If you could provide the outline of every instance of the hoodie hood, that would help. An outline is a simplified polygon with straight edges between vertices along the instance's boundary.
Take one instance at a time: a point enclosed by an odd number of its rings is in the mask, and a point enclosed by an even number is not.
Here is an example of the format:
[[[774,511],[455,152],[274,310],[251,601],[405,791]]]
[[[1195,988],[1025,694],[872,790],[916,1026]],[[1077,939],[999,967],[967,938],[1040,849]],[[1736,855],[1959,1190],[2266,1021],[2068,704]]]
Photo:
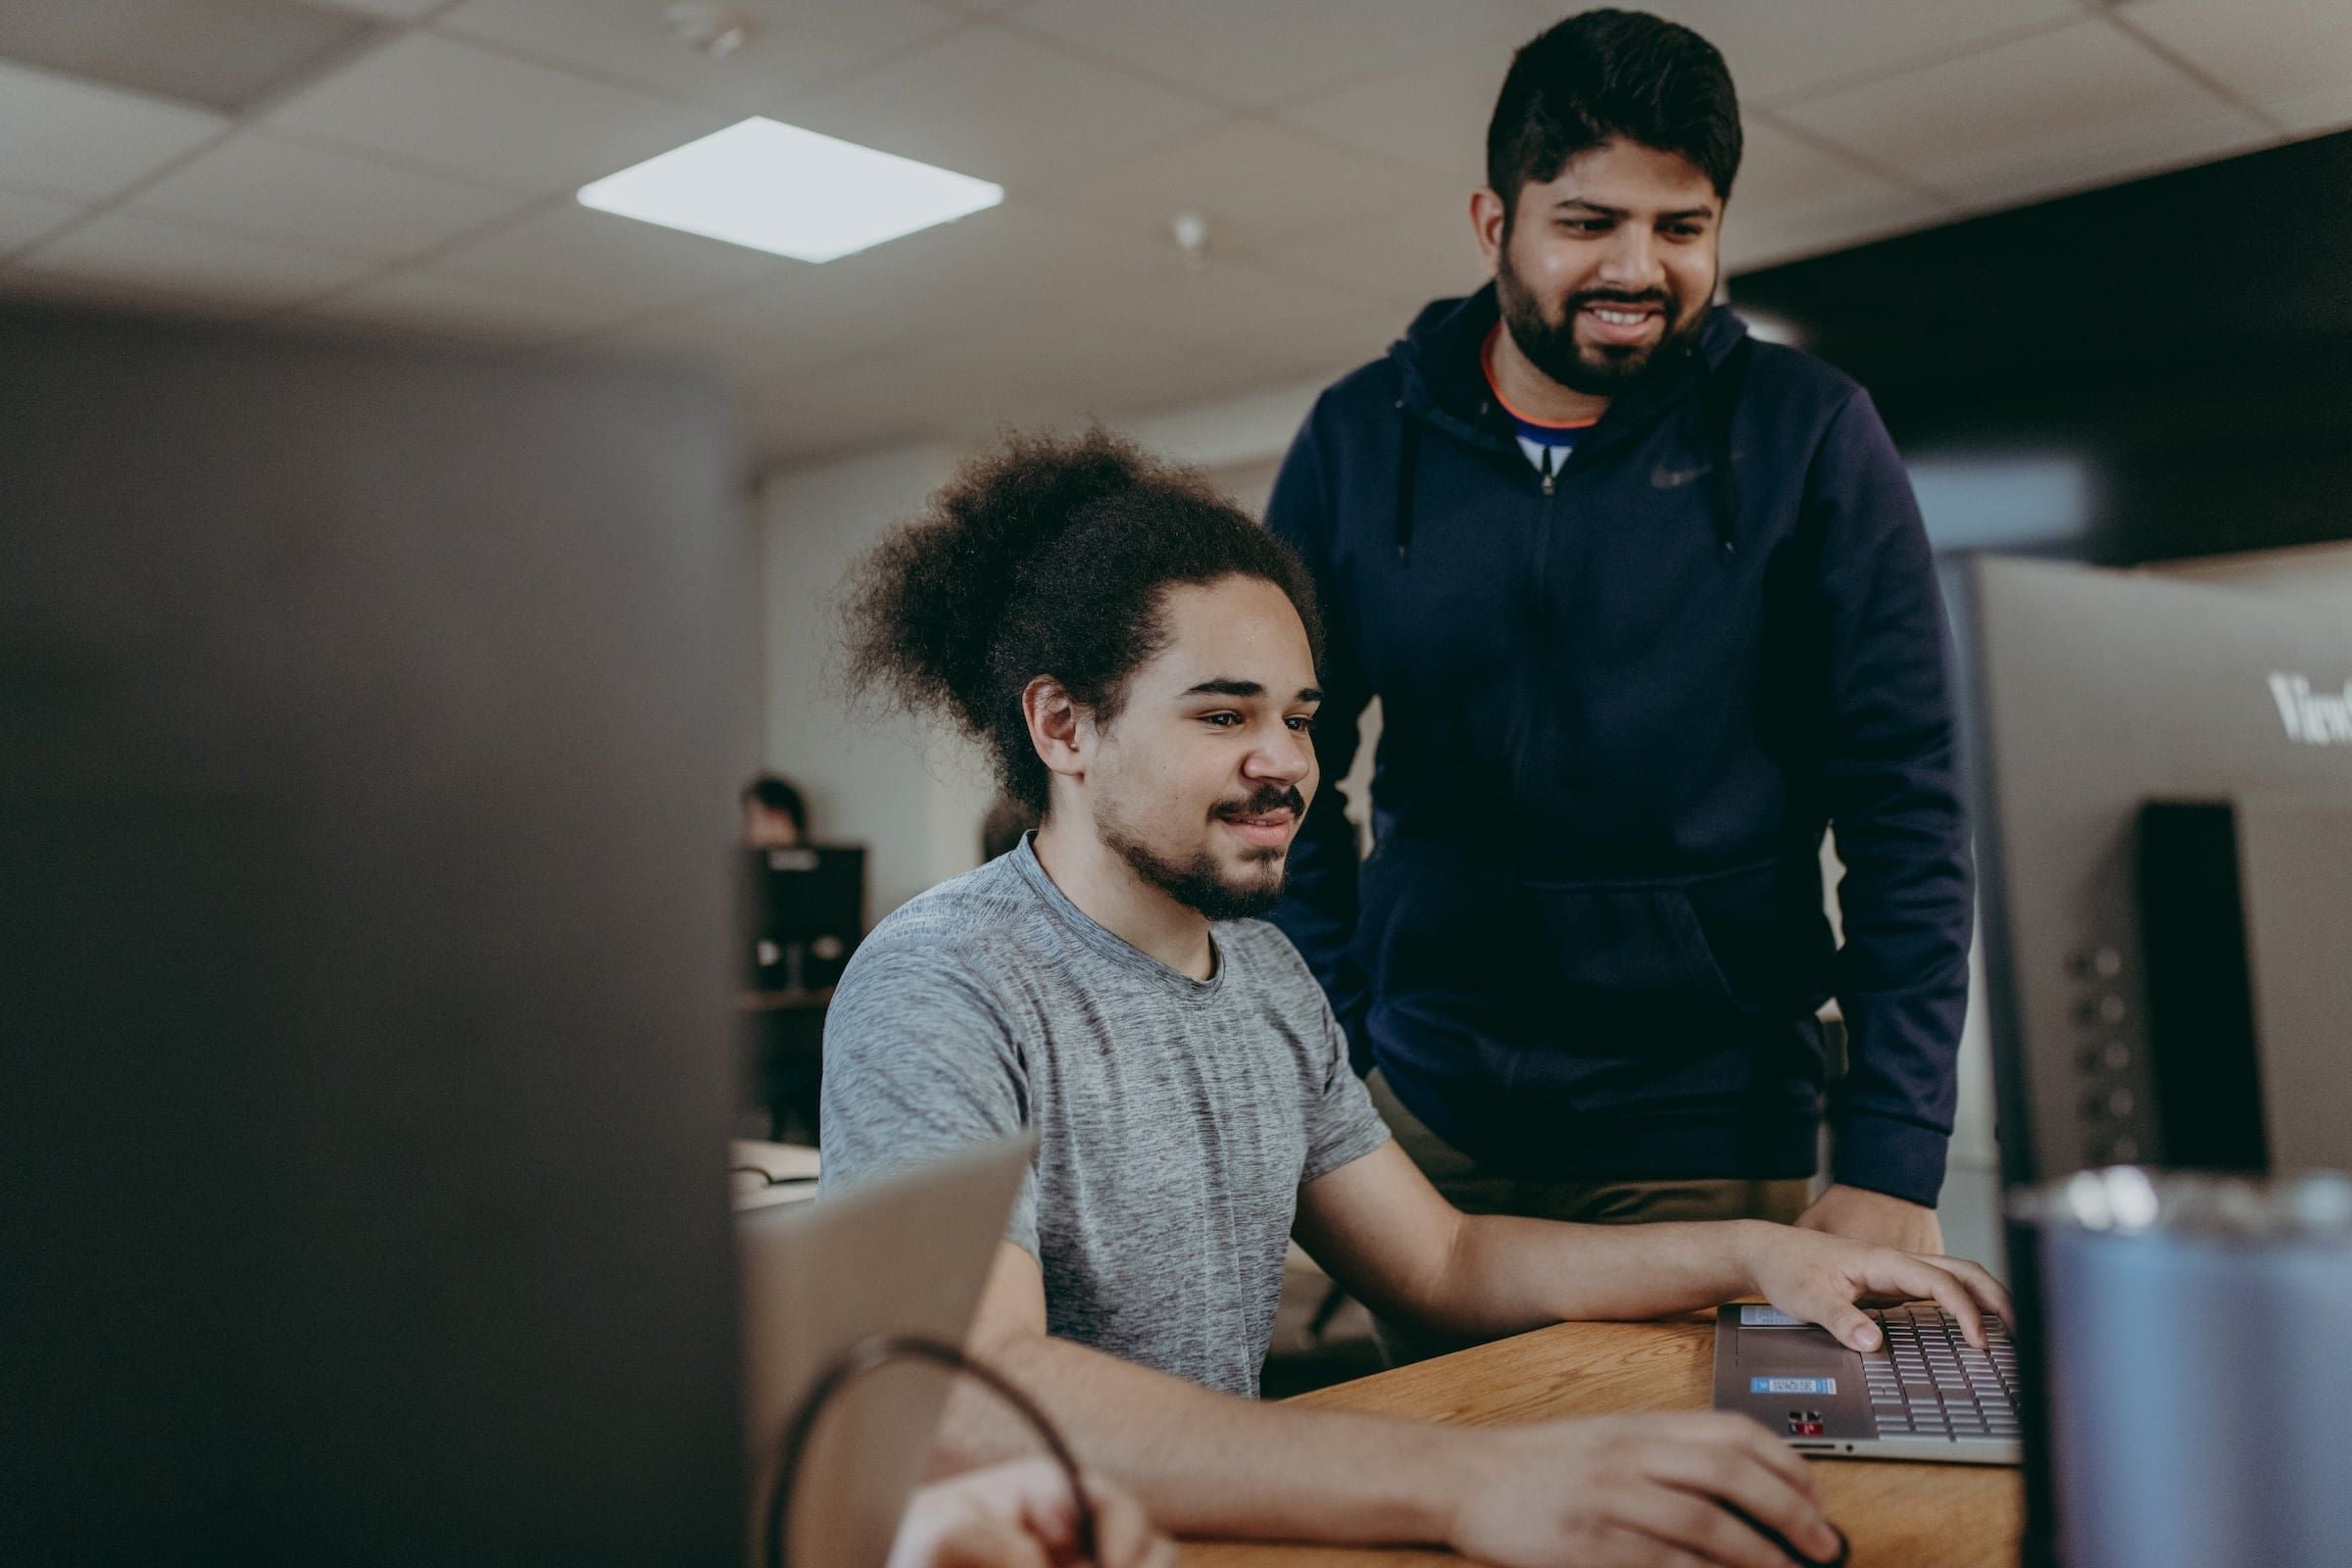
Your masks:
[[[1398,458],[1396,545],[1398,562],[1409,560],[1417,444],[1424,425],[1478,447],[1519,458],[1511,421],[1496,405],[1480,358],[1483,345],[1500,317],[1495,285],[1491,281],[1469,297],[1432,301],[1388,351],[1399,373],[1398,408],[1404,420]],[[1614,399],[1578,453],[1586,461],[1640,434],[1688,398],[1699,397],[1718,538],[1725,551],[1733,550],[1739,497],[1729,428],[1744,377],[1750,343],[1745,322],[1724,306],[1709,306],[1696,331],[1623,394]]]
[[[1425,420],[1464,439],[1501,450],[1514,450],[1510,423],[1496,410],[1480,362],[1481,348],[1500,317],[1495,285],[1491,281],[1469,296],[1433,301],[1421,309],[1388,353],[1400,374],[1401,406]],[[1747,337],[1746,323],[1726,307],[1709,306],[1695,334],[1674,347],[1652,372],[1613,401],[1593,436],[1603,441],[1612,426],[1636,429],[1700,388]]]

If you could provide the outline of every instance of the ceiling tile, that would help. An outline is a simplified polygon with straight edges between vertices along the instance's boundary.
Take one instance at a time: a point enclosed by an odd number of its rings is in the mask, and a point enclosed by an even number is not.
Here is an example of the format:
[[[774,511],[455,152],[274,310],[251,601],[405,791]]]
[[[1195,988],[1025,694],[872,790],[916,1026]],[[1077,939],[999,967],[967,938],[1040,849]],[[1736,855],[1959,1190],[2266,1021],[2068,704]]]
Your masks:
[[[1059,338],[1079,337],[1109,350],[1130,337],[1157,340],[1207,361],[1258,354],[1264,345],[1323,319],[1365,311],[1363,298],[1319,279],[1232,259],[1171,273],[1149,289],[1069,301],[1056,317],[1066,324]]]
[[[1934,225],[1961,215],[1959,207],[1898,187],[1866,180],[1851,192],[1775,211],[1733,204],[1724,231],[1722,261],[1726,274],[1822,254]]]
[[[1643,7],[1692,27],[1723,52],[1744,102],[1775,103],[1984,43],[2014,32],[2081,19],[2084,10],[2078,0],[1969,0],[1964,4],[1917,0],[1896,4],[1884,0],[1776,0],[1765,6],[1750,0],[1656,0]],[[1559,14],[1554,6],[1538,3],[1528,9],[1547,23]]]
[[[71,199],[102,200],[170,165],[225,130],[229,122],[215,114],[150,100],[126,93],[0,63],[0,185]]]
[[[691,313],[743,337],[742,356],[757,358],[768,343],[820,348],[826,358],[885,354],[971,332],[976,322],[1035,317],[1069,308],[1081,298],[1129,301],[1182,266],[1176,249],[1084,218],[1016,201],[821,267],[784,262],[767,281],[697,304]]]
[[[0,258],[26,247],[64,226],[85,209],[73,203],[0,190]]]
[[[1248,339],[1247,352],[1235,353],[1232,338],[1212,346],[1187,341],[1178,330],[1139,330],[1131,320],[1107,329],[1059,317],[1001,318],[909,348],[809,372],[794,371],[751,383],[743,389],[743,411],[753,449],[767,464],[802,463],[832,452],[930,437],[987,440],[1003,426],[1033,429],[1100,418],[1115,423],[1125,416],[1235,394],[1276,380],[1342,371],[1380,353],[1391,335],[1359,312],[1353,318],[1317,313],[1308,327]],[[1252,313],[1274,306],[1298,285],[1210,277],[1202,286],[1225,303],[1249,298]]]
[[[583,309],[612,316],[653,312],[726,287],[744,285],[797,264],[741,246],[666,228],[562,202],[434,260],[437,272],[523,289]]]
[[[1198,211],[1210,220],[1210,241],[1252,247],[1273,243],[1298,232],[1358,220],[1400,205],[1436,181],[1359,155],[1325,147],[1284,130],[1254,122],[1235,122],[1178,145],[1129,161],[1062,188],[1054,198],[1088,213],[1147,230],[1164,231],[1177,212]]]
[[[1469,216],[1470,189],[1450,193],[1433,193],[1373,220],[1302,235],[1269,251],[1270,264],[1380,307],[1388,319],[1387,336],[1398,336],[1418,309],[1431,300],[1471,293],[1485,282],[1484,268]]]
[[[2352,127],[2352,83],[2341,87],[2321,90],[2273,101],[2262,106],[2267,117],[2296,135],[2315,135]]]
[[[2293,131],[2332,129],[2352,119],[2352,5],[2327,0],[2143,0],[2118,13],[2126,24],[2149,35]]]
[[[1276,111],[1279,119],[1340,144],[1458,180],[1466,191],[1484,183],[1485,135],[1512,53],[1508,46],[1487,46],[1418,61],[1401,69],[1287,104]]]
[[[603,315],[521,289],[499,288],[422,269],[374,281],[313,303],[298,314],[305,318],[354,321],[513,341],[541,341],[575,336],[611,324]]]
[[[1989,172],[1953,182],[1952,194],[1976,211],[2001,209],[2224,159],[2278,143],[2279,137],[2267,125],[2247,113],[2228,109],[2192,119],[2166,120],[2118,134],[2085,139],[2080,144],[2053,143],[2034,148]]]
[[[245,321],[266,314],[270,307],[249,299],[234,301],[208,299],[181,291],[111,277],[51,271],[24,266],[0,267],[0,299],[29,300],[74,307],[103,307],[107,310],[226,321]]]
[[[1017,11],[1015,25],[1040,31],[1170,83],[1226,102],[1267,106],[1396,67],[1420,56],[1485,43],[1506,52],[1534,29],[1516,8],[1484,0],[1284,0],[1279,5],[1257,0],[1036,0]]]
[[[369,270],[371,263],[277,243],[265,243],[213,230],[120,213],[109,213],[21,256],[22,263],[41,270],[194,294],[225,301],[273,307],[292,304],[350,283]]]
[[[788,117],[795,123],[1012,187],[1039,186],[1082,174],[1174,140],[1220,118],[1215,108],[989,25],[966,28],[848,84],[797,101]]]
[[[78,80],[106,83],[148,97],[235,114],[319,72],[376,29],[366,20],[288,0],[84,0],[76,5],[16,4],[0,8],[0,56]]]
[[[418,20],[444,4],[448,0],[307,0],[313,4],[392,21],[411,22]]]
[[[1216,381],[1188,388],[1139,386],[1125,409],[1157,409],[1310,378],[1332,380],[1384,356],[1410,319],[1380,310],[1353,308],[1339,314],[1298,320],[1279,333],[1267,333],[1227,349],[1203,368],[1220,372]]]
[[[782,294],[799,294],[797,286],[818,282],[809,274],[859,266],[891,303],[891,321],[823,323],[811,334],[836,341],[855,326],[850,342],[871,345],[877,332],[884,341],[965,326],[974,321],[1053,311],[1092,297],[1132,302],[1138,290],[1180,270],[1183,259],[1173,239],[1018,199],[819,269],[799,269],[789,273]]]
[[[1902,74],[1777,111],[1779,117],[1893,170],[1918,183],[1981,204],[2020,199],[2071,182],[2086,183],[2163,165],[2205,148],[2264,134],[2262,127],[2144,47],[2095,19],[2075,25]]]
[[[698,302],[585,338],[582,347],[631,355],[683,360],[731,381],[758,382],[789,374],[808,374],[855,358],[858,351],[797,335],[780,323],[760,289]]]
[[[512,212],[531,198],[337,152],[297,144],[257,131],[244,131],[207,152],[131,198],[129,210],[156,216],[195,219],[226,229],[387,261],[431,249]]]
[[[1808,208],[1902,188],[1837,151],[1827,150],[1751,113],[1743,119],[1744,151],[1727,213],[1727,227],[1749,218],[1776,224]]]
[[[1953,203],[1901,186],[1750,114],[1745,121],[1745,150],[1723,230],[1723,266],[1731,272],[1924,226],[1955,214]]]
[[[521,192],[566,191],[721,127],[730,118],[722,112],[688,108],[424,32],[405,34],[288,101],[266,117],[265,125],[307,140],[381,155],[389,161]]]
[[[795,342],[823,344],[838,351],[876,350],[938,328],[943,318],[920,291],[911,291],[904,279],[866,265],[874,252],[821,265],[788,263],[769,280],[709,302],[715,310],[722,305],[745,324],[745,331]]]
[[[750,40],[724,59],[709,59],[671,35],[663,23],[663,7],[648,0],[469,0],[433,23],[438,31],[493,44],[696,102],[781,115],[790,94],[821,83],[964,24],[953,14],[915,0],[738,0],[730,6],[755,24]]]

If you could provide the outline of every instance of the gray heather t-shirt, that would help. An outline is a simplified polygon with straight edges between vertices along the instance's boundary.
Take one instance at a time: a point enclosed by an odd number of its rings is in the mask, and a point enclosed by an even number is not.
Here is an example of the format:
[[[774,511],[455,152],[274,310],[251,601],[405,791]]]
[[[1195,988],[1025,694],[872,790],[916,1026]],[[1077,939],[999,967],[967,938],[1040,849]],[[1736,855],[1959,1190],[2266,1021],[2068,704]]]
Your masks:
[[[1033,1126],[1041,1144],[1005,1235],[1041,1261],[1051,1333],[1218,1390],[1253,1396],[1272,1328],[1298,1187],[1376,1150],[1389,1134],[1348,1064],[1342,1034],[1304,961],[1276,927],[1254,920],[1215,925],[1216,973],[1203,983],[1156,961],[1091,920],[1055,888],[1028,845],[902,906],[867,937],[840,982],[826,1021],[821,1113],[823,1192]]]

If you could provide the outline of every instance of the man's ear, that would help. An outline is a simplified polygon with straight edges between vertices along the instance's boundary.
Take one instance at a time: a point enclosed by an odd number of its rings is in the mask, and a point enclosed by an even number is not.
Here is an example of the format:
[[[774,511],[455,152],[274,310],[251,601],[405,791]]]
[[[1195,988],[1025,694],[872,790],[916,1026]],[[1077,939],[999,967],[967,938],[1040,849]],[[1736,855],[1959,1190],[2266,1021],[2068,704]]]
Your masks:
[[[1469,214],[1488,278],[1494,278],[1498,270],[1506,209],[1502,198],[1491,188],[1483,186],[1471,196]]]
[[[1038,676],[1025,687],[1021,701],[1031,742],[1050,772],[1075,780],[1082,780],[1092,758],[1093,732],[1084,710],[1074,698],[1051,676]]]

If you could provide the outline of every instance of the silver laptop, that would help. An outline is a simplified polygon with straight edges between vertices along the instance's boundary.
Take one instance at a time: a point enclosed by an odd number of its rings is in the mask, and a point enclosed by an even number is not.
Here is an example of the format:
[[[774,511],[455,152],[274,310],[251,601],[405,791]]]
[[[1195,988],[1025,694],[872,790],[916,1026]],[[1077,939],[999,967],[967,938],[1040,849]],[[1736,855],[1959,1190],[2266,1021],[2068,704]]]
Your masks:
[[[1866,1354],[1842,1346],[1826,1330],[1762,1305],[1724,1305],[1717,1310],[1713,1390],[1714,1408],[1747,1414],[1806,1453],[1849,1457],[1988,1464],[2021,1463],[2016,1350],[2000,1321],[1985,1316],[1986,1350],[1966,1344],[1956,1319],[1931,1302],[1871,1311],[1885,1335],[1880,1350]]]
[[[751,1503],[750,1561],[759,1562],[769,1494],[777,1479],[784,1432],[812,1385],[844,1352],[877,1333],[913,1335],[962,1345],[1036,1140],[1025,1136],[988,1145],[816,1202],[752,1207],[736,1214],[744,1330],[744,1402]],[[952,1377],[933,1365],[884,1367],[852,1385],[825,1409],[797,1478],[786,1560],[834,1568],[882,1568],[907,1497],[921,1477]]]

